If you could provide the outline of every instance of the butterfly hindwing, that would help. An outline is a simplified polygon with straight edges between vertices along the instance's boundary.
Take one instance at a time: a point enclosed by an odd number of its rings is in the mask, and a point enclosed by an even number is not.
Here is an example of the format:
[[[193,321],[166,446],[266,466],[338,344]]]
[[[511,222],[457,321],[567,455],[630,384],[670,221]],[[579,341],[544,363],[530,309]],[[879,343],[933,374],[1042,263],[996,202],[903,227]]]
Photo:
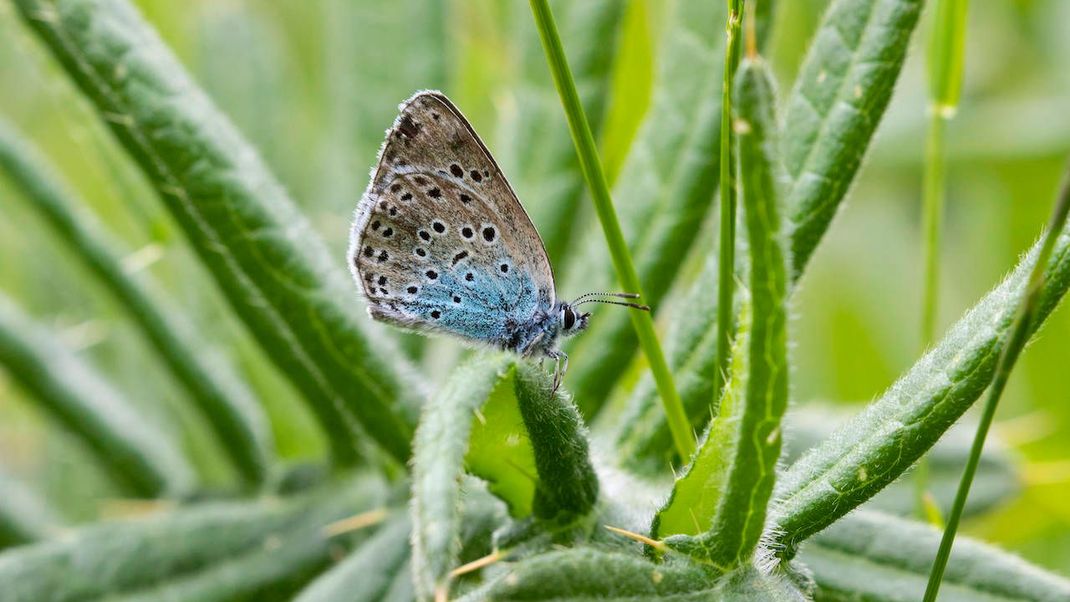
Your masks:
[[[537,311],[547,311],[555,304],[553,277],[541,240],[509,185],[480,140],[457,109],[440,93],[421,92],[402,105],[400,115],[388,134],[369,187],[361,201],[351,235],[350,262],[369,301],[372,317],[407,328],[448,332],[478,343],[503,344],[511,323],[531,319]]]

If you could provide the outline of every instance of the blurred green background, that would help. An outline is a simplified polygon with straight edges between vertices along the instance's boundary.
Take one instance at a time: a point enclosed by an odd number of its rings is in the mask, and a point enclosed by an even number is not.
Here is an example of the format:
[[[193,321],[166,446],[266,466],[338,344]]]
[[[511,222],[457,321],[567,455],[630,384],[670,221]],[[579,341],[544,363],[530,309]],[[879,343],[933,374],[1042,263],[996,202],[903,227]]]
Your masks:
[[[442,88],[464,110],[506,168],[532,158],[512,127],[518,99],[553,91],[526,83],[546,65],[524,63],[538,42],[526,2],[478,0],[380,2],[341,0],[137,0],[142,11],[217,103],[255,144],[341,257],[351,216],[382,137],[401,101],[420,88]],[[1070,145],[1070,3],[1064,0],[975,1],[970,8],[965,88],[959,113],[948,129],[949,172],[940,315],[941,330],[994,285],[1042,230]],[[914,40],[912,55],[861,175],[803,281],[794,306],[794,402],[831,401],[856,407],[875,397],[919,356],[921,256],[919,204],[926,103],[923,52],[929,22],[926,18]],[[226,309],[152,192],[73,88],[16,19],[8,2],[0,10],[0,113],[38,143],[128,250],[128,268],[147,270],[168,288],[171,299],[220,348],[231,354],[268,408],[282,456],[295,460],[320,457],[326,449],[309,416]],[[0,179],[0,289],[106,372],[120,388],[162,423],[180,422],[204,473],[225,479],[210,438],[119,308],[64,250],[4,180]],[[1020,362],[997,418],[996,434],[1020,455],[1025,485],[1020,497],[985,517],[969,520],[964,530],[1070,575],[1070,310],[1058,311]],[[0,466],[54,500],[75,521],[109,512],[105,480],[79,458],[78,448],[27,408],[18,389],[0,371]],[[618,168],[655,87],[652,55],[660,45],[658,0],[630,0],[602,140],[609,172]],[[822,0],[780,0],[771,55],[783,89],[788,88],[824,5]],[[412,31],[406,15],[427,10],[442,11],[440,31]],[[523,201],[537,203],[538,183],[514,182]]]

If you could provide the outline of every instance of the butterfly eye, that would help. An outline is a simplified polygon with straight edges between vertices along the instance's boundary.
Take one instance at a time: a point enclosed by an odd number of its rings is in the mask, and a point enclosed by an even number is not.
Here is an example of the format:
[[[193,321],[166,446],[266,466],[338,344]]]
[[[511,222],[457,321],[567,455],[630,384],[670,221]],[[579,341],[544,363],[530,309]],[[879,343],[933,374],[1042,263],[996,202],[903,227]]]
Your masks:
[[[563,311],[563,326],[566,331],[571,329],[575,323],[575,319],[576,317],[573,311],[569,307],[565,307]]]

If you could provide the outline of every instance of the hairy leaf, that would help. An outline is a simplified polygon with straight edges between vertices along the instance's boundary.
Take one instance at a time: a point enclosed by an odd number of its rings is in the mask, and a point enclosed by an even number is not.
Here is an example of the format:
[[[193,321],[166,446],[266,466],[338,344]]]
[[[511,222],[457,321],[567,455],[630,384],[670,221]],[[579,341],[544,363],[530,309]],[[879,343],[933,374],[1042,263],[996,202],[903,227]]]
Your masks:
[[[232,306],[273,361],[307,398],[330,438],[337,461],[355,461],[356,445],[365,432],[398,461],[408,460],[417,385],[402,380],[404,364],[387,339],[358,318],[353,287],[306,220],[251,147],[199,89],[154,32],[126,0],[16,0],[19,12],[82,90],[153,184]]]
[[[925,455],[928,466],[927,486],[944,515],[949,511],[961,478],[962,469],[968,456],[976,424],[970,420],[953,425]],[[990,437],[984,448],[965,511],[966,515],[981,514],[1015,497],[1021,489],[1018,468],[1006,448]],[[782,461],[790,464],[811,448],[821,444],[848,418],[842,408],[821,404],[810,403],[791,411],[785,419],[785,450]],[[917,488],[912,479],[906,478],[893,482],[865,504],[865,508],[903,516],[913,515],[917,510]]]
[[[730,418],[734,431],[723,492],[711,528],[699,538],[713,564],[723,567],[735,567],[749,562],[763,532],[767,507],[773,488],[782,439],[780,423],[788,402],[787,307],[789,290],[788,261],[776,186],[775,174],[777,163],[774,152],[776,122],[773,111],[776,100],[771,76],[761,60],[748,59],[741,65],[736,79],[733,103],[736,114],[734,124],[738,149],[739,183],[749,250],[750,331],[747,336],[747,368],[743,401],[736,416]]]
[[[764,575],[748,567],[715,581],[706,570],[677,557],[655,564],[637,555],[586,548],[575,548],[535,556],[512,565],[502,576],[463,598],[465,602],[480,600],[512,601],[595,600],[610,602],[634,602],[652,600],[679,602],[713,600],[744,602],[779,602],[802,601],[808,599],[782,574]]]
[[[711,205],[717,177],[720,88],[719,66],[723,52],[720,28],[710,25],[724,21],[724,2],[677,2],[666,8],[669,16],[657,74],[654,103],[636,139],[615,186],[615,204],[643,287],[644,301],[656,309],[671,285]],[[637,349],[635,332],[625,311],[604,311],[593,317],[591,329],[572,345],[573,366],[568,380],[585,415],[596,413]],[[600,233],[590,232],[585,237],[589,247],[568,286],[560,292],[565,295],[613,288],[611,262]]]
[[[130,494],[149,497],[187,492],[193,485],[196,477],[192,468],[173,439],[142,415],[87,364],[74,355],[41,326],[36,325],[7,298],[0,296],[0,364],[6,367],[9,373],[51,417],[76,436],[93,454],[115,482]]]
[[[840,428],[829,439],[800,458],[783,475],[778,488],[774,522],[784,557],[791,557],[798,543],[829,525],[877,493],[905,471],[973,404],[989,383],[1037,251],[1036,245],[1006,280],[987,295],[949,330],[945,338],[925,355],[880,398]],[[1045,284],[1033,328],[1037,330],[1070,287],[1070,232],[1064,231],[1059,237],[1047,268]]]
[[[560,120],[560,103],[545,63],[545,58],[529,13],[519,2],[516,6],[516,24],[522,75],[521,85],[513,87],[515,110],[505,111],[500,125],[503,152],[499,154],[510,177],[541,235],[552,264],[560,270],[564,263],[583,202],[584,182],[567,125]],[[553,8],[561,27],[560,31],[585,112],[596,135],[602,122],[606,106],[610,70],[616,47],[618,25],[626,4],[617,0],[591,0],[584,2],[553,2]]]
[[[679,560],[658,564],[653,563],[636,554],[627,554],[584,548],[574,548],[535,556],[512,565],[508,573],[462,599],[466,602],[481,600],[582,600],[633,601],[667,598],[675,602],[709,600],[714,588],[706,572],[697,566]]]
[[[83,528],[62,539],[15,549],[0,555],[0,602],[70,601],[92,599],[108,595],[114,596],[172,582],[184,576],[194,580],[201,571],[213,572],[216,565],[239,556],[277,551],[290,535],[300,533],[306,541],[315,539],[324,550],[320,558],[327,559],[322,528],[329,522],[382,504],[386,499],[384,484],[379,479],[361,478],[320,492],[283,501],[214,503],[131,521],[103,523]],[[221,579],[226,580],[228,571],[221,569]],[[286,564],[264,560],[265,565]]]
[[[23,192],[33,208],[39,211],[58,236],[124,306],[170,371],[186,389],[243,478],[253,485],[262,482],[268,471],[273,444],[266,418],[252,394],[229,365],[216,355],[205,352],[205,345],[196,339],[178,314],[171,311],[149,292],[149,287],[131,276],[123,269],[115,246],[103,229],[84,209],[85,203],[65,186],[37,150],[0,120],[0,167]]]
[[[415,439],[412,485],[413,560],[416,587],[421,599],[428,599],[446,587],[449,572],[455,567],[460,548],[461,510],[461,478],[464,472],[464,460],[474,415],[496,388],[513,370],[512,360],[502,355],[488,357],[478,356],[453,371],[451,378],[425,407]]]
[[[581,515],[590,511],[598,498],[598,481],[589,457],[587,431],[577,409],[560,391],[552,391],[550,377],[539,368],[528,364],[518,364],[515,383],[516,398],[532,447],[538,476],[532,513],[539,518],[554,518],[560,514]]]
[[[807,54],[794,87],[787,101],[782,142],[783,161],[789,180],[786,198],[787,211],[793,226],[792,256],[794,277],[798,278],[835,214],[861,164],[862,159],[887,106],[900,71],[924,0],[834,0],[828,9]]]
[[[816,601],[832,601],[911,602],[922,598],[933,559],[939,544],[941,532],[929,525],[868,511],[858,511],[845,517],[805,544],[798,557],[812,573],[818,587]],[[1047,572],[991,546],[960,537],[944,576],[940,599],[947,602],[1002,601],[1053,602],[1070,599],[1070,580]]]
[[[410,522],[407,517],[400,516],[380,528],[376,534],[363,543],[344,560],[314,581],[295,598],[295,602],[335,602],[343,600],[350,602],[378,602],[391,589],[394,581],[399,578],[410,579],[410,572],[400,572],[408,567]]]
[[[20,482],[0,472],[0,549],[7,547],[20,545],[46,538],[50,532],[58,528],[61,523],[57,513],[41,498]]]

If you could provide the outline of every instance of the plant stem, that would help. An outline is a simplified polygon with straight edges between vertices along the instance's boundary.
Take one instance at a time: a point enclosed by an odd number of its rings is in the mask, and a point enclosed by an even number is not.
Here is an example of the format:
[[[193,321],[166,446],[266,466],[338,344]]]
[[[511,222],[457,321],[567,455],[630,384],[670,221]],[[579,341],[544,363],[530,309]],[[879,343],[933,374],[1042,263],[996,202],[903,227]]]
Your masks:
[[[924,269],[921,333],[921,345],[924,349],[932,342],[935,332],[936,316],[938,312],[939,274],[939,254],[942,222],[945,200],[944,132],[947,120],[934,106],[931,111],[925,150],[925,166],[923,188],[923,211],[922,222]]]
[[[1056,241],[1065,224],[1070,207],[1070,170],[1068,170],[1054,208],[1052,216],[1039,253],[1033,267],[1008,340],[1002,351],[970,452],[930,576],[924,598],[924,602],[934,602],[947,564],[958,526],[990,427],[1001,395],[1005,387],[1013,366],[1029,338],[1034,313],[1038,307],[1045,278],[1045,271]]]
[[[939,304],[939,264],[941,233],[946,193],[946,165],[944,149],[944,134],[947,122],[953,117],[959,101],[964,69],[964,46],[967,0],[937,0],[935,15],[928,46],[929,112],[929,126],[926,139],[923,193],[922,225],[924,266],[920,344],[923,352],[932,342],[935,334]],[[921,517],[938,515],[939,511],[933,503],[931,494],[928,490],[926,458],[922,457],[915,475],[918,512]]]
[[[529,0],[551,71],[569,123],[570,130],[587,184],[607,241],[618,279],[627,292],[641,293],[641,285],[615,211],[605,175],[597,153],[596,145],[573,80],[551,10],[546,0]],[[653,320],[649,312],[636,311],[631,313],[632,322],[659,391],[677,452],[686,460],[695,450],[695,439],[655,331]]]
[[[736,184],[734,170],[733,136],[731,126],[731,92],[740,53],[740,29],[743,13],[743,0],[728,0],[728,17],[726,25],[726,49],[723,75],[719,157],[720,163],[720,202],[719,261],[717,325],[718,332],[716,366],[713,375],[714,404],[720,398],[726,377],[729,360],[734,316],[733,305],[734,289],[736,198]]]

